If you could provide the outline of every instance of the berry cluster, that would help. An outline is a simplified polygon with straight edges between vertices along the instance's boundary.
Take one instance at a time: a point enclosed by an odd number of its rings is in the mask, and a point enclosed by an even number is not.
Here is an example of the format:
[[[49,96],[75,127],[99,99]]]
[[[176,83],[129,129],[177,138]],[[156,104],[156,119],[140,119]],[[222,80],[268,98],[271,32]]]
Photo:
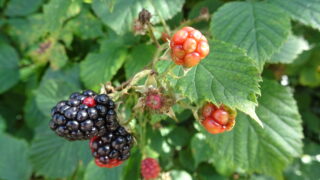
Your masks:
[[[233,127],[235,123],[235,112],[229,109],[225,106],[218,107],[212,104],[212,103],[208,103],[203,107],[202,111],[202,115],[204,119],[202,122],[202,124],[208,132],[212,134],[216,134],[231,130]]]
[[[58,102],[56,106],[52,108],[51,114],[52,118],[50,122],[50,127],[56,134],[69,140],[84,140],[89,139],[95,136],[100,136],[106,133],[106,132],[115,130],[119,126],[118,124],[115,109],[114,111],[115,106],[114,102],[105,94],[98,95],[94,92],[90,90],[87,90],[82,93],[75,92],[71,94],[68,100]]]
[[[126,131],[125,128],[119,125],[119,126],[116,130],[110,131],[102,136],[100,137],[97,136],[91,139],[90,143],[90,147],[93,155],[95,159],[95,163],[100,167],[103,167],[112,168],[120,165],[122,162],[130,157],[130,151],[133,145],[134,141],[133,136]]]
[[[171,56],[176,65],[182,65],[187,68],[189,68],[197,65],[200,61],[201,60],[207,56],[209,52],[209,46],[206,38],[202,34],[201,32],[191,27],[184,27],[184,28],[176,32],[173,36],[171,40],[170,46],[171,48]]]
[[[158,177],[161,170],[160,166],[159,165],[158,161],[152,158],[145,158],[141,163],[141,173],[143,177],[145,180],[154,179]]]

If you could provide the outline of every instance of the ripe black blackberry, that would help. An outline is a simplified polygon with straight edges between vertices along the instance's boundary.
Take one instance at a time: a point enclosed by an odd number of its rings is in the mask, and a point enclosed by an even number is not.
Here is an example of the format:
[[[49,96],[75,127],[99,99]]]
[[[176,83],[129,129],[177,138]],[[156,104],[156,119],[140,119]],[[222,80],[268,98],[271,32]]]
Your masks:
[[[119,125],[117,121],[114,102],[105,94],[97,94],[91,90],[87,90],[80,93],[76,92],[71,94],[68,100],[59,101],[56,106],[52,108],[51,114],[52,118],[49,124],[51,129],[58,135],[65,138],[69,140],[84,140],[89,139],[95,136],[100,136],[104,134],[109,131],[112,131],[118,128]]]
[[[110,168],[115,167],[121,164],[122,162],[130,157],[130,151],[134,143],[134,140],[132,135],[126,131],[124,127],[120,126],[116,129],[116,130],[108,132],[104,135],[100,137],[95,137],[91,139],[90,143],[90,147],[93,155],[95,159],[95,162],[98,166]]]

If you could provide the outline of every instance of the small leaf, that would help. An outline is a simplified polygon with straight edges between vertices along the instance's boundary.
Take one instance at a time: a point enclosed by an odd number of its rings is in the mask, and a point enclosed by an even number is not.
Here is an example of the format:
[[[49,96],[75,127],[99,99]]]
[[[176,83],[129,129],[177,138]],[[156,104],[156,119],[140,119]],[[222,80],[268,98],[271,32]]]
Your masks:
[[[31,165],[28,159],[28,151],[29,151],[27,143],[23,140],[21,140],[17,139],[5,134],[0,133],[0,144],[2,145],[0,149],[0,179],[11,180],[26,180],[30,179],[31,174],[32,170]]]
[[[100,52],[96,53],[90,53],[85,59],[85,60],[80,63],[81,73],[80,71],[81,78],[84,83],[86,87],[91,88],[97,86],[101,83],[105,83],[111,80],[112,78],[121,67],[126,57],[126,50],[123,46],[119,39],[117,40],[105,40],[102,45]]]
[[[287,88],[280,86],[277,82],[268,80],[265,79],[262,85],[262,95],[259,101],[259,105],[257,109],[257,114],[264,124],[264,128],[260,127],[247,116],[241,113],[238,114],[235,127],[232,131],[218,135],[206,134],[208,142],[213,149],[212,158],[214,159],[215,165],[218,169],[227,167],[226,165],[234,170],[237,168],[241,168],[249,172],[255,172],[268,174],[280,178],[282,174],[283,169],[291,162],[294,157],[299,157],[302,152],[302,140],[303,136],[302,131],[301,118],[298,111],[296,103],[291,92]]]
[[[165,20],[172,18],[176,14],[180,11],[184,3],[184,0],[163,0],[159,1],[139,0],[118,0],[114,2],[112,10],[110,7],[110,0],[93,0],[92,7],[94,11],[101,20],[114,31],[119,34],[123,34],[126,32],[130,31],[133,25],[134,20],[138,19],[138,15],[142,8],[146,9],[153,15],[152,20],[153,23],[156,23],[160,21],[159,15]]]
[[[194,135],[191,141],[191,151],[193,156],[195,160],[196,166],[200,164],[202,162],[207,162],[211,156],[212,152],[210,149],[211,148],[207,148],[208,146],[207,142],[205,141],[205,137],[203,134],[199,133]]]
[[[95,161],[91,161],[88,166],[85,173],[84,178],[84,180],[93,180],[91,179],[97,180],[101,180],[112,179],[116,180],[120,179],[123,167],[123,165],[113,168],[102,168],[97,166],[94,162]]]
[[[211,25],[211,30],[215,38],[231,43],[246,50],[249,56],[256,60],[258,66],[261,72],[265,62],[274,52],[278,50],[288,37],[290,30],[290,20],[286,13],[274,6],[264,2],[232,2],[224,5],[213,15]]]
[[[319,12],[320,6],[320,1],[316,0],[291,0],[288,2],[281,0],[268,0],[268,1],[282,9],[286,11],[293,19],[298,21],[306,25],[308,25],[319,30],[320,30],[320,10]]]
[[[0,65],[1,63],[0,70],[0,93],[1,93],[7,90],[13,86],[18,82],[19,78],[19,66],[18,68],[19,58],[17,52],[10,46],[6,44],[0,43]]]
[[[52,131],[48,127],[47,123],[44,123],[42,127],[40,127],[32,143],[30,157],[32,163],[34,168],[37,175],[41,175],[46,177],[55,178],[63,178],[69,176],[73,173],[77,166],[80,160],[86,160],[91,157],[88,142],[86,141],[71,142],[59,137]]]
[[[266,62],[273,63],[290,63],[294,61],[298,56],[298,55],[304,51],[309,49],[309,47],[308,42],[301,37],[297,37],[293,35],[290,35],[288,39],[278,51],[272,55],[272,57]]]
[[[9,0],[7,7],[5,11],[5,14],[8,16],[24,16],[32,13],[36,11],[39,7],[43,1],[44,0],[11,0],[10,2]]]
[[[126,77],[127,79],[131,78],[134,74],[142,70],[148,63],[152,61],[152,58],[154,53],[156,49],[154,46],[150,45],[141,44],[133,48],[132,52],[129,54],[131,54],[128,59],[125,63],[124,65],[126,73]]]
[[[236,108],[246,113],[259,122],[259,120],[255,113],[255,106],[257,105],[256,96],[260,94],[259,85],[261,78],[253,60],[249,58],[239,49],[228,44],[217,41],[210,41],[211,52],[207,58],[202,60],[200,64],[190,70],[185,77],[181,78],[178,82],[177,85],[181,92],[193,102],[210,101],[216,104],[224,104],[232,108]]]

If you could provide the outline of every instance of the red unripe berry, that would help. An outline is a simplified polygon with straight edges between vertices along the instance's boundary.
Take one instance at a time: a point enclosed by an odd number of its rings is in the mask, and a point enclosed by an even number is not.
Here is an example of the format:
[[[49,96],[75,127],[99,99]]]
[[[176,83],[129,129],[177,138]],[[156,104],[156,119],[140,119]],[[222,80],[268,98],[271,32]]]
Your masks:
[[[210,117],[212,113],[216,108],[216,106],[211,103],[208,103],[203,107],[202,112],[203,117],[208,118],[206,117]]]
[[[163,104],[162,103],[162,99],[160,94],[149,94],[146,98],[146,103],[145,101],[146,106],[150,108],[150,109],[157,110],[161,108]]]
[[[175,33],[172,38],[170,43],[171,51],[171,56],[174,63],[178,65],[182,65],[185,67],[189,68],[195,66],[203,59],[209,54],[209,46],[207,42],[207,39],[203,36],[201,32],[191,27],[185,27]]]
[[[95,159],[95,162],[97,166],[107,168],[113,168],[118,166],[121,165],[123,161],[122,161],[115,159],[111,159],[108,164],[104,164],[99,161],[99,159]]]
[[[225,128],[214,120],[213,118],[209,117],[204,120],[202,122],[203,125],[208,132],[212,134],[216,134],[221,133],[225,131]]]
[[[227,125],[228,121],[229,121],[229,117],[228,112],[224,111],[226,110],[220,109],[218,109],[213,112],[213,117],[215,120],[216,121],[221,125]]]
[[[202,115],[203,119],[202,124],[209,133],[215,134],[224,132],[232,129],[235,123],[235,111],[232,110],[223,105],[220,107],[218,107],[211,103],[206,103],[202,109]]]
[[[142,177],[146,180],[154,179],[158,177],[161,170],[160,166],[159,165],[158,161],[152,158],[145,158],[141,163],[141,171]]]
[[[83,100],[83,104],[87,105],[89,107],[93,107],[97,104],[96,103],[93,97],[88,97]]]

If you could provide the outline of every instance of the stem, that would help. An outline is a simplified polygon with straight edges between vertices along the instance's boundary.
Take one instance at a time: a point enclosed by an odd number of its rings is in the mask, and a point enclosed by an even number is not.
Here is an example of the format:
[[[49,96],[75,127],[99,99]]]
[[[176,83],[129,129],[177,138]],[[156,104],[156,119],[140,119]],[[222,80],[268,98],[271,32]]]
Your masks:
[[[207,19],[202,18],[204,17],[199,16],[198,17],[191,19],[189,19],[181,23],[179,27],[176,29],[181,29],[182,27],[190,25],[196,23],[206,20]]]
[[[150,3],[154,9],[160,20],[160,21],[164,28],[164,30],[169,36],[170,34],[170,29],[168,25],[166,23],[164,19],[159,12],[157,7],[155,7],[152,1],[153,0],[149,0]]]
[[[147,23],[148,31],[149,33],[151,38],[154,42],[156,44],[157,48],[160,48],[160,45],[154,34],[154,31],[152,26],[150,22]]]

